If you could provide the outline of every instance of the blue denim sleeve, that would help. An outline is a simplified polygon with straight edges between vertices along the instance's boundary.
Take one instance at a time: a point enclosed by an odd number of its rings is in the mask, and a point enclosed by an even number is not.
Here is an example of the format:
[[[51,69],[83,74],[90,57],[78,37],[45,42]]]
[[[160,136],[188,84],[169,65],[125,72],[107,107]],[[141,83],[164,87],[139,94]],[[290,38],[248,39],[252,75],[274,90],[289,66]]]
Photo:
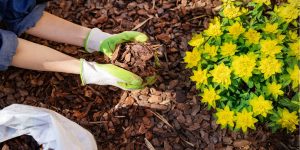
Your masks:
[[[34,26],[36,22],[40,19],[46,6],[46,3],[38,4],[37,4],[36,0],[0,0],[0,21],[4,22],[6,25],[8,30],[9,30],[13,32],[18,35],[22,34],[24,32],[28,29]]]
[[[17,36],[13,32],[0,29],[0,71],[5,70],[11,65],[12,59],[15,54],[16,49],[18,44]]]

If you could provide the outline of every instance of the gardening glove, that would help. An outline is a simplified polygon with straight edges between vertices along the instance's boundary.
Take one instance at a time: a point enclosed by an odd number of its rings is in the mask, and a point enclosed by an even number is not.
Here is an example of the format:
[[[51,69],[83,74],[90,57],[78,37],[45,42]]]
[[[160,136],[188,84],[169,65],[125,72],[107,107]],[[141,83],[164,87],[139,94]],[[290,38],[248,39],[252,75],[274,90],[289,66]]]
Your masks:
[[[142,82],[143,84],[143,82],[142,78],[135,74],[126,70],[111,64],[99,64],[95,62],[88,62],[83,59],[80,60],[81,64],[81,70],[80,74],[82,83],[83,85],[88,84],[108,85],[112,85],[120,88],[124,90],[134,90],[143,88]]]
[[[136,42],[140,42],[142,43],[147,41],[148,39],[148,37],[144,34],[139,32],[133,31],[125,31],[121,33],[112,35],[101,31],[101,30],[97,28],[93,28],[88,35],[85,41],[84,48],[85,46],[86,51],[90,52],[91,53],[97,51],[103,52],[106,55],[110,58],[111,58],[113,53],[115,50],[117,45],[122,43],[131,41]]]

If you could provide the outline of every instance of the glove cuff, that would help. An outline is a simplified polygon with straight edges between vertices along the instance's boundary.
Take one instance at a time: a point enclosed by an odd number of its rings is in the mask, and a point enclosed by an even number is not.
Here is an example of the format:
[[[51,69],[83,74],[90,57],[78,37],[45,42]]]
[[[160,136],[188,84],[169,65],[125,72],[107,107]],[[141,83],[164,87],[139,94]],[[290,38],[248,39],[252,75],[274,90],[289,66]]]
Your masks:
[[[118,78],[112,75],[109,70],[109,69],[113,68],[108,64],[98,64],[95,62],[89,62],[83,59],[80,59],[81,68],[80,69],[80,76],[82,84],[83,85],[89,84],[106,85],[112,85],[116,86],[118,82],[123,81]]]
[[[82,59],[80,59],[80,76],[82,84],[83,85],[89,84],[94,82],[96,82],[92,80],[94,79],[92,75],[96,74],[97,70],[96,72],[95,65],[97,63],[93,62],[87,62],[86,60]]]
[[[102,41],[112,36],[111,34],[107,33],[104,32],[97,28],[93,28],[87,36],[85,40],[84,47],[86,51],[91,53],[97,51],[102,51],[100,50],[100,46],[102,42]]]
[[[86,83],[83,76],[83,63],[86,61],[84,59],[80,59],[80,75],[81,83],[82,85],[86,85]]]

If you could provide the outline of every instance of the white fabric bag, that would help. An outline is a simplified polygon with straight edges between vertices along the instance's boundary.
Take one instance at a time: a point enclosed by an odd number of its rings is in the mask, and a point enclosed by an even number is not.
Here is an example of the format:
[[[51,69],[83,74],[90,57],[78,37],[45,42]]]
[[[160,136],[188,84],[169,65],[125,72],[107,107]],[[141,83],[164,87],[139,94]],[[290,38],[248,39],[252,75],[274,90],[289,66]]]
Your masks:
[[[92,134],[77,124],[71,121],[59,114],[53,111],[47,109],[18,104],[14,104],[0,110],[0,143],[13,138],[23,135],[30,135],[46,150],[50,149],[61,150],[97,150],[97,146],[94,138]]]

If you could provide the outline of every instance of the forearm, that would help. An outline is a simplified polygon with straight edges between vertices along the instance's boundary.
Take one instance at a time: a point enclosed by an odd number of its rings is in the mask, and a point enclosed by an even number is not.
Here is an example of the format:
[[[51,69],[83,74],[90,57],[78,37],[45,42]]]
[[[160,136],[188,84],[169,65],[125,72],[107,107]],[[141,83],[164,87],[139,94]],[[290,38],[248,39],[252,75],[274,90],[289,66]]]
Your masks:
[[[27,69],[42,71],[47,71],[60,72],[78,74],[80,73],[80,61],[77,59],[62,53],[51,48],[30,42],[22,39],[18,39],[19,44],[18,45],[15,56],[13,58],[12,64],[13,66],[22,68]]]
[[[31,28],[30,29],[26,31],[26,33],[42,38],[53,41],[65,43],[74,45],[78,46],[82,46],[84,45],[84,41],[91,29],[78,25],[58,17],[49,13],[45,12],[44,11],[43,15],[40,20],[36,23],[35,27]]]

